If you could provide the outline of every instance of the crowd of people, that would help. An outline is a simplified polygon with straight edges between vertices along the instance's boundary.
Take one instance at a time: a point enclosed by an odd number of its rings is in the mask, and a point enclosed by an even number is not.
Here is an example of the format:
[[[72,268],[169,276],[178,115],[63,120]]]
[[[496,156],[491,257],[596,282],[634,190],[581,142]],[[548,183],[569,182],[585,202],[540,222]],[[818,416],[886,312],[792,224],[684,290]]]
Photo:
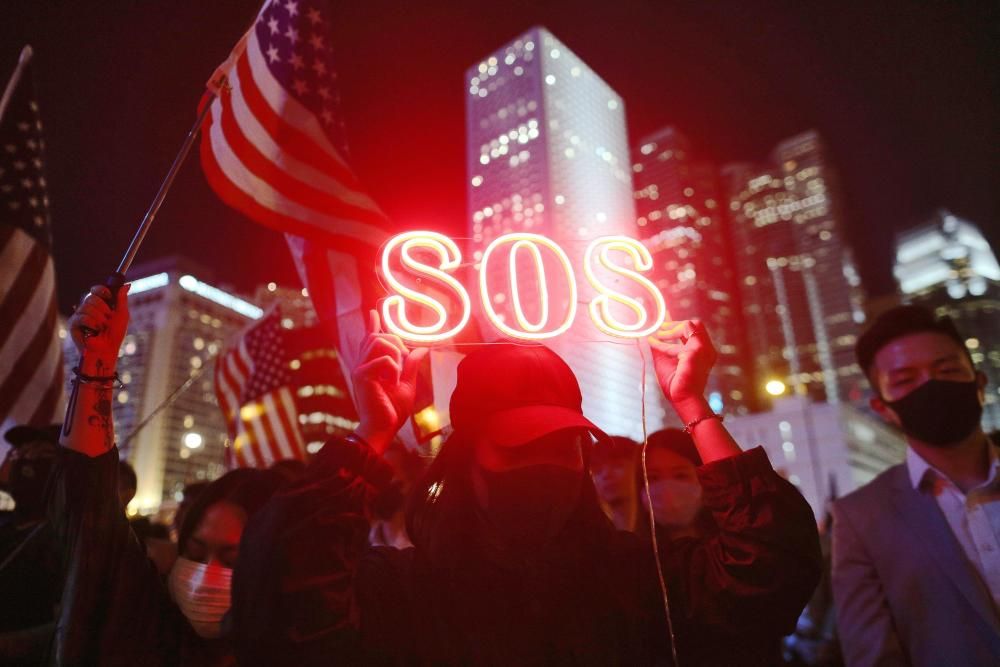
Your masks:
[[[16,506],[0,519],[0,664],[217,666],[236,665],[1000,665],[1000,485],[997,449],[979,426],[986,384],[953,324],[917,307],[900,307],[881,316],[858,341],[858,358],[873,387],[872,409],[906,434],[907,460],[836,503],[820,523],[795,487],[774,470],[762,448],[741,449],[703,395],[716,354],[708,332],[699,321],[669,323],[650,339],[657,381],[684,428],[659,430],[640,443],[605,433],[583,414],[580,387],[568,364],[545,346],[501,344],[474,349],[461,360],[449,408],[452,431],[433,460],[402,447],[396,434],[413,412],[418,367],[427,352],[382,331],[376,312],[352,379],[360,423],[355,433],[330,440],[308,463],[282,462],[267,470],[239,469],[188,489],[170,527],[127,517],[125,507],[136,491],[135,473],[118,457],[111,409],[118,350],[128,324],[127,286],[116,295],[98,285],[83,300],[68,324],[80,354],[64,424],[50,428],[18,427],[4,434],[12,448],[0,476]]]

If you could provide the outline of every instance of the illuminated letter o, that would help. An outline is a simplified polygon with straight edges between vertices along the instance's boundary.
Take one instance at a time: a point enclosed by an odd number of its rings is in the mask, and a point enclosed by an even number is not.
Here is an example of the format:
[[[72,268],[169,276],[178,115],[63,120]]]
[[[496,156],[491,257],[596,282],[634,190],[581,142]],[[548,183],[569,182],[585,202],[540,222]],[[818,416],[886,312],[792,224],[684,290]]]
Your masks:
[[[577,302],[577,290],[574,271],[564,250],[553,241],[541,235],[521,232],[503,235],[492,241],[484,251],[480,265],[479,282],[484,312],[496,328],[510,337],[528,340],[541,340],[557,336],[565,332],[571,327],[576,314]],[[494,308],[488,290],[487,276],[489,259],[496,248],[507,243],[513,243],[509,263],[511,290],[514,314],[521,329],[516,329],[504,323]],[[569,305],[563,322],[556,328],[548,331],[544,330],[549,318],[548,289],[542,256],[538,246],[543,246],[553,252],[563,267],[569,286]],[[527,249],[534,260],[538,279],[541,315],[538,323],[528,322],[521,305],[515,255],[522,249]]]

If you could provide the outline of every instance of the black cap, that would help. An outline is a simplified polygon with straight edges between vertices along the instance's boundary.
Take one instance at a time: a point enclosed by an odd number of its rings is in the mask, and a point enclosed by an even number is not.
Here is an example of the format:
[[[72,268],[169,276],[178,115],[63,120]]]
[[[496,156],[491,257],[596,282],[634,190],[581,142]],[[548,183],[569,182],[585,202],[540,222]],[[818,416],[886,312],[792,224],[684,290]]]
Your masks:
[[[62,424],[49,424],[51,425],[39,427],[24,425],[16,426],[6,431],[4,435],[5,440],[13,447],[17,447],[35,442],[47,442],[57,446],[59,445],[59,440],[62,428]]]

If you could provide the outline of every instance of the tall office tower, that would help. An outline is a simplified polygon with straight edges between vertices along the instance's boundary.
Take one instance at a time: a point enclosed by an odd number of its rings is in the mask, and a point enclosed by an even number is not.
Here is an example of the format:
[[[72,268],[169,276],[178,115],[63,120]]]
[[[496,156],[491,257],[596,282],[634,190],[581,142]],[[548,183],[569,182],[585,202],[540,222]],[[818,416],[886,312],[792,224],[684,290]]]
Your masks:
[[[708,395],[716,410],[738,414],[747,412],[748,401],[746,341],[737,299],[738,294],[724,210],[725,204],[720,192],[717,171],[711,163],[694,159],[689,140],[673,127],[666,127],[642,140],[633,152],[633,175],[639,236],[652,253],[654,280],[665,296],[671,318],[675,320],[697,318],[704,321],[719,352],[719,358],[709,382]]]
[[[466,101],[469,225],[472,239],[468,251],[477,264],[490,241],[507,232],[529,232],[547,235],[566,250],[580,286],[580,309],[570,332],[546,342],[570,364],[583,387],[585,413],[610,433],[641,437],[641,361],[636,343],[608,339],[592,325],[584,305],[592,296],[583,274],[583,254],[588,241],[600,236],[622,234],[635,237],[635,217],[623,101],[617,93],[570,50],[545,29],[537,26],[489,55],[466,72]],[[647,422],[656,427],[664,418],[651,366],[647,364]],[[538,297],[528,297],[525,309],[537,311]],[[485,320],[480,325],[485,335],[496,330]],[[557,266],[550,274],[553,284],[560,272]],[[494,295],[497,305],[503,300],[503,293]],[[527,262],[528,252],[520,255]]]
[[[253,300],[266,310],[276,304],[281,308],[285,342],[291,370],[292,384],[302,437],[310,454],[317,452],[327,440],[335,436],[349,434],[359,425],[357,415],[337,352],[326,329],[320,326],[314,307],[306,289],[294,289],[279,286],[273,282],[257,288]]]
[[[201,280],[206,275],[198,267],[178,258],[133,267],[130,273],[132,287],[129,294],[130,325],[120,351],[118,370],[123,386],[115,391],[114,415],[116,432],[122,458],[129,461],[136,470],[139,485],[130,512],[153,513],[162,502],[177,499],[186,483],[213,479],[224,473],[224,450],[228,432],[215,398],[213,373],[215,356],[245,326],[262,315],[263,310],[248,301]],[[130,437],[141,422],[164,402],[170,404]],[[194,377],[193,381],[170,402],[172,393]]]
[[[1000,429],[1000,264],[995,253],[976,225],[945,210],[939,210],[927,221],[897,236],[894,273],[905,301],[930,307],[939,315],[950,315],[961,333],[968,337],[966,343],[977,366],[988,378],[983,424],[987,431]]]
[[[861,400],[865,380],[854,360],[853,348],[864,314],[860,279],[842,233],[842,202],[834,171],[828,163],[816,132],[807,132],[780,143],[773,152],[771,165],[734,164],[723,168],[732,222],[736,260],[755,373],[754,391],[761,395],[763,383],[770,379],[781,380],[798,394],[832,402]]]

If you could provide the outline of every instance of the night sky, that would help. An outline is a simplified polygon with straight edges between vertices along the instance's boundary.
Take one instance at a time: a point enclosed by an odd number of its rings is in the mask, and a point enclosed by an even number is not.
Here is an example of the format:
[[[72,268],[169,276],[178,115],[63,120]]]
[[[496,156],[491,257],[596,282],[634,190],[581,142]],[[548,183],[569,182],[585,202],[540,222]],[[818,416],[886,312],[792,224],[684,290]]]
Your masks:
[[[534,1],[398,2],[340,1],[333,36],[353,165],[374,198],[403,229],[426,227],[463,234],[465,211],[463,70],[534,24],[545,25],[625,98],[631,143],[664,125],[674,125],[690,137],[700,155],[720,162],[763,159],[778,140],[812,127],[820,131],[840,172],[848,207],[845,224],[870,294],[891,292],[891,236],[942,206],[981,225],[1000,249],[997,122],[1000,117],[1000,15],[996,3],[804,2]],[[4,0],[0,9],[0,79],[6,81],[24,42],[35,47],[35,75],[47,139],[57,278],[64,312],[88,286],[113,270],[192,121],[205,82],[255,15],[257,0],[115,0],[71,3],[41,0]],[[141,251],[138,262],[179,253],[210,268],[209,278],[247,291],[263,281],[299,282],[281,236],[246,220],[220,203],[206,185],[195,154],[191,156]]]

